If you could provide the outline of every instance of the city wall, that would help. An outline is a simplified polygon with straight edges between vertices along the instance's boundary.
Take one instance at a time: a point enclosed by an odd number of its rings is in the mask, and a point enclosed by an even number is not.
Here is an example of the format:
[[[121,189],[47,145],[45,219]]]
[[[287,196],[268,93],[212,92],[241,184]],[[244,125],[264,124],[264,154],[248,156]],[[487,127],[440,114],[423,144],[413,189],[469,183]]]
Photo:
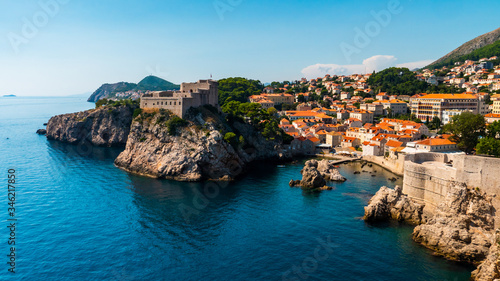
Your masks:
[[[421,153],[423,154],[407,155],[404,167],[404,175],[403,192],[418,202],[425,203],[425,207],[424,211],[428,214],[432,214],[439,203],[443,201],[452,182],[461,182],[466,183],[469,188],[477,188],[494,197],[492,202],[495,209],[499,210],[496,214],[496,227],[500,226],[500,196],[496,196],[500,191],[500,179],[499,177],[500,159],[476,156],[456,155],[451,155],[436,153]],[[446,165],[447,162],[452,164]]]

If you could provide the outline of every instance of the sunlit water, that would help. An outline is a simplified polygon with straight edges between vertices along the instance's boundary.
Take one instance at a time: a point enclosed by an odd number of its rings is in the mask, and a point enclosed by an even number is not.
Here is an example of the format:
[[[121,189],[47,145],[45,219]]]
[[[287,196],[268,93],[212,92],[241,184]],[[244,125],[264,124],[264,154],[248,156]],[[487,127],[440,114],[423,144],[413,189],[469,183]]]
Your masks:
[[[2,190],[0,194],[0,220],[7,226],[7,169],[16,169],[18,178],[16,198],[17,238],[16,275],[7,273],[8,231],[5,227],[0,228],[0,276],[4,280],[306,280],[416,280],[468,280],[471,269],[434,256],[411,240],[411,227],[394,224],[371,226],[360,220],[368,200],[383,184],[392,187],[402,182],[391,183],[387,179],[394,175],[378,167],[363,169],[377,174],[374,178],[371,173],[352,174],[361,167],[357,164],[341,165],[340,171],[349,181],[339,184],[331,183],[336,189],[318,194],[308,194],[287,185],[290,179],[299,179],[303,162],[280,168],[270,164],[257,164],[246,176],[231,184],[199,183],[182,183],[134,176],[116,168],[112,162],[121,150],[69,145],[47,140],[34,132],[53,115],[89,109],[94,106],[80,98],[0,98],[0,143]]]

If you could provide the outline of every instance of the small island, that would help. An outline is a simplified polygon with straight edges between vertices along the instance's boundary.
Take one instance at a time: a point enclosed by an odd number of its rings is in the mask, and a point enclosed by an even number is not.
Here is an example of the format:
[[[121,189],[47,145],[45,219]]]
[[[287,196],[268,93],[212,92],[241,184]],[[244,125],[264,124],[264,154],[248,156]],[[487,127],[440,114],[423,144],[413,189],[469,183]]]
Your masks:
[[[3,95],[3,97],[16,97],[16,95]]]

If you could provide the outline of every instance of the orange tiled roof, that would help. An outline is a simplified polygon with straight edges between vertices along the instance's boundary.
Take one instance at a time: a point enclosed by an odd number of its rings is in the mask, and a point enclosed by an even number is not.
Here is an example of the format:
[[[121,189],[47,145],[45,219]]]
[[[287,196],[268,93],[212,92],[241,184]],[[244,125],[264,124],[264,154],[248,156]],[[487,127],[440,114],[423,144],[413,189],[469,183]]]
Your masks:
[[[417,142],[417,144],[422,145],[436,146],[441,145],[451,145],[456,144],[448,139],[434,138],[431,138]]]
[[[428,94],[428,95],[418,98],[421,99],[475,99],[477,98],[473,95],[467,94]]]
[[[384,145],[391,147],[399,147],[403,145],[403,143],[398,141],[390,140]]]

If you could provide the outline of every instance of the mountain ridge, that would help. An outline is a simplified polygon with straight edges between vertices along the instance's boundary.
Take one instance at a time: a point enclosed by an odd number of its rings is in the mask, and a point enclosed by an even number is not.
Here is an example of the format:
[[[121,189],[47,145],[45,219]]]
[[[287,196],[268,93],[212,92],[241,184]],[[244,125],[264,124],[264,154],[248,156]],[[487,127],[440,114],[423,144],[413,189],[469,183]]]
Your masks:
[[[500,28],[497,29],[479,36],[473,39],[468,41],[452,51],[424,68],[429,68],[433,69],[448,65],[455,62],[461,57],[468,55],[477,50],[500,41]]]
[[[150,75],[143,79],[138,83],[121,82],[115,83],[106,83],[102,85],[95,91],[92,94],[87,101],[90,102],[96,102],[101,99],[106,98],[110,98],[115,97],[116,93],[132,91],[135,92],[153,91],[157,91],[178,90],[180,87],[180,85],[174,84],[168,81],[158,77]]]

